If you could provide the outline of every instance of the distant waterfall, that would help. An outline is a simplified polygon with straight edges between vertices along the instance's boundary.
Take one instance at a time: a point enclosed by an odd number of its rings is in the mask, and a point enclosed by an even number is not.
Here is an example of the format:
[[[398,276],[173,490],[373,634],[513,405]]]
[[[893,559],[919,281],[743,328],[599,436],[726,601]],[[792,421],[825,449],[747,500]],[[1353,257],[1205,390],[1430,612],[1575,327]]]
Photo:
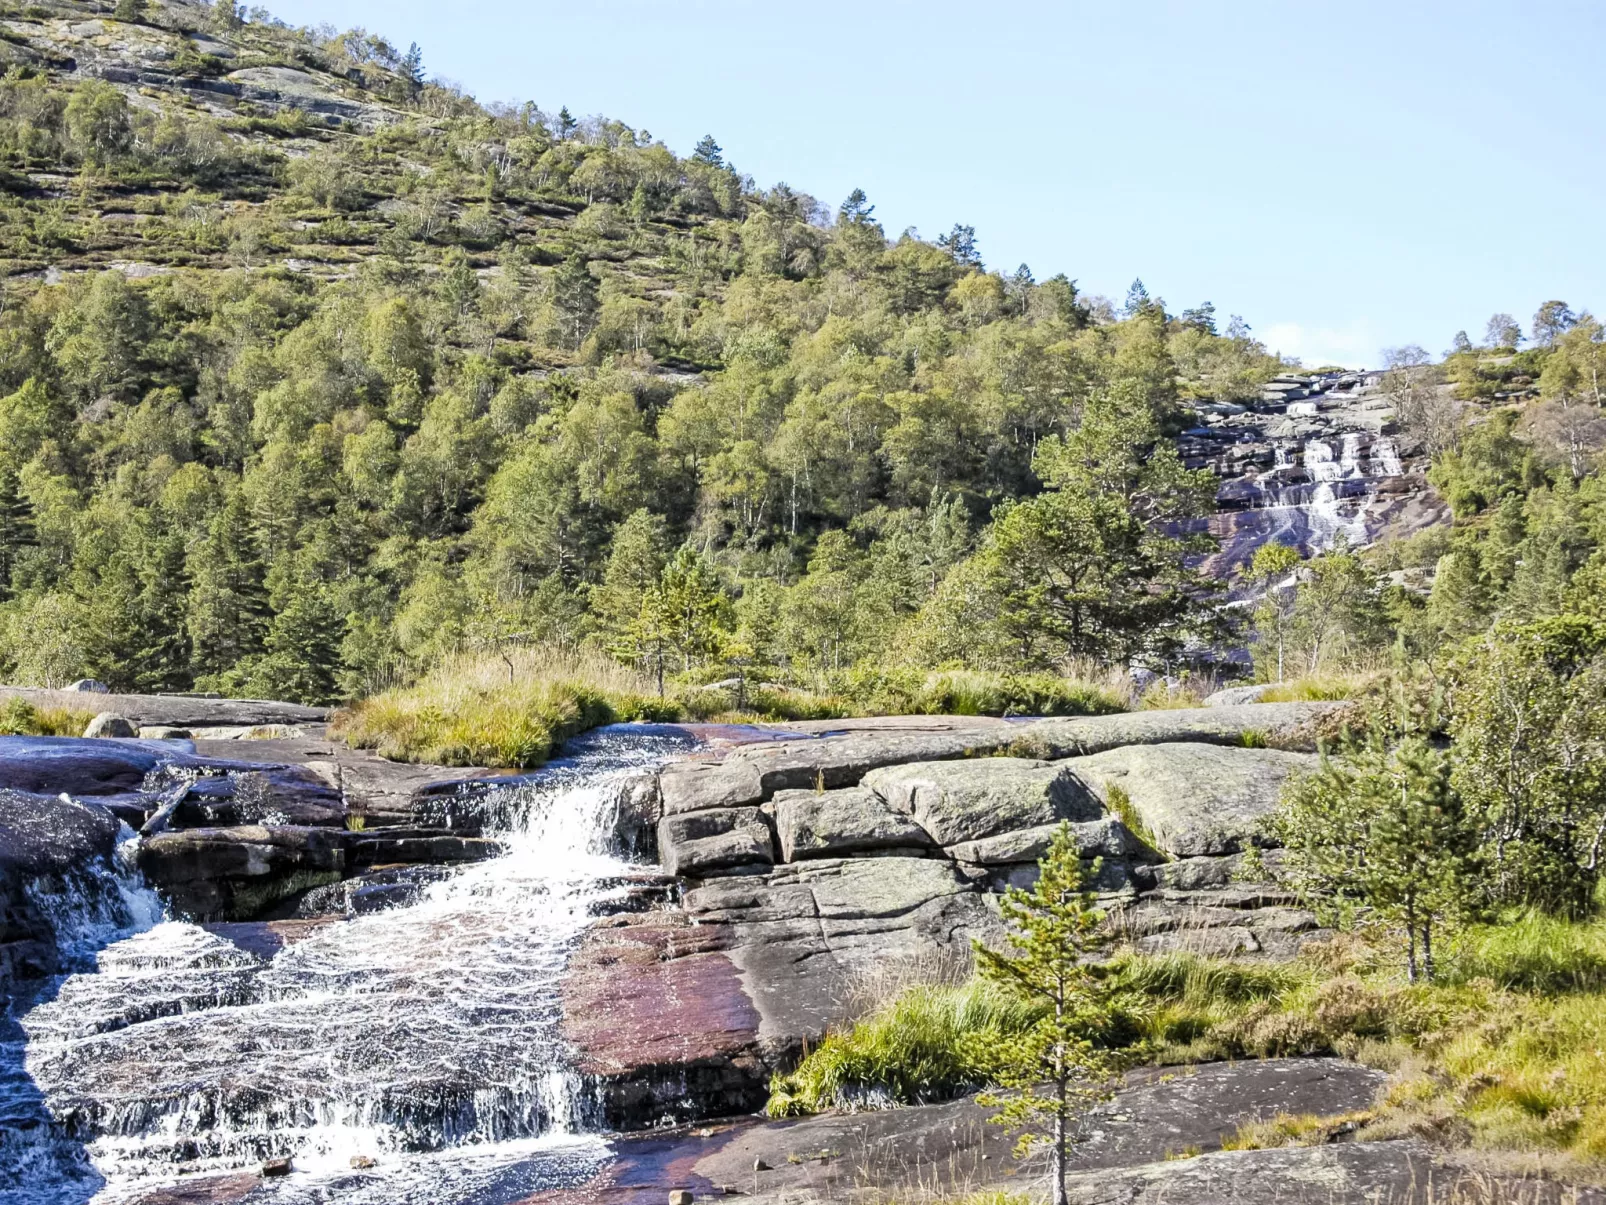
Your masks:
[[[1312,439],[1305,444],[1304,457],[1305,469],[1313,482],[1330,482],[1338,480],[1342,476],[1339,464],[1335,462],[1333,449],[1329,443]]]
[[[1356,477],[1365,475],[1359,464],[1359,447],[1361,437],[1359,433],[1351,432],[1343,435],[1339,464],[1342,478]]]
[[[1370,460],[1371,468],[1373,476],[1400,476],[1403,470],[1394,441],[1386,437],[1380,437],[1374,441],[1370,450]]]

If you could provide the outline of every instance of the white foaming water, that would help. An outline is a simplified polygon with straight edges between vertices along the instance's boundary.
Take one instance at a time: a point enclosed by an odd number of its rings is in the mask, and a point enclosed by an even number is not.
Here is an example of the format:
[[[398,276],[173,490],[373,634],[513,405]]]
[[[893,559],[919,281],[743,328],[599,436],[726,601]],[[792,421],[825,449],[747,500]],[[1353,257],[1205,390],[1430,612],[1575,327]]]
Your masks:
[[[1370,450],[1370,459],[1372,474],[1376,476],[1400,476],[1403,470],[1394,442],[1390,438],[1382,437],[1375,440]]]
[[[1345,515],[1345,506],[1331,484],[1324,482],[1316,487],[1308,504],[1309,541],[1312,552],[1324,551],[1334,545],[1341,533],[1352,548],[1366,544],[1368,537],[1364,516],[1364,502],[1360,505],[1351,505],[1351,514]]]
[[[575,942],[596,914],[624,894],[634,869],[609,853],[621,778],[687,744],[685,737],[636,733],[622,726],[579,741],[582,751],[503,795],[505,853],[425,888],[418,902],[345,921],[208,929],[169,920],[101,950],[96,972],[70,976],[53,999],[24,1016],[28,1070],[55,1115],[71,1115],[106,1186],[97,1200],[110,1202],[179,1173],[251,1167],[267,1157],[293,1156],[298,1173],[271,1190],[273,1202],[321,1201],[338,1181],[338,1200],[447,1204],[484,1179],[517,1174],[536,1179],[527,1189],[562,1186],[595,1162],[597,1145],[572,1138],[590,1128],[584,1087],[570,1071],[560,1030],[562,973]],[[356,1155],[375,1162],[373,1170],[351,1171]]]
[[[1286,408],[1285,413],[1291,417],[1298,417],[1315,416],[1318,412],[1317,403],[1311,401],[1291,402]]]
[[[1312,481],[1319,482],[1331,482],[1339,479],[1342,475],[1340,467],[1335,461],[1332,446],[1322,440],[1310,440],[1305,444],[1304,461],[1306,470]]]
[[[1359,462],[1359,451],[1360,437],[1359,433],[1351,432],[1343,435],[1339,463],[1341,475],[1347,477],[1365,476]]]

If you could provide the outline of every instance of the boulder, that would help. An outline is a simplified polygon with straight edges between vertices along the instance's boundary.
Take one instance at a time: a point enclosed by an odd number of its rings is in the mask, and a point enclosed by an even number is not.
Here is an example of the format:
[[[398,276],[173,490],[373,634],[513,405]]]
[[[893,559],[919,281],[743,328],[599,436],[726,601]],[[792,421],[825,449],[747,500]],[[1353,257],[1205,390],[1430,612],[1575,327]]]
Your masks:
[[[725,873],[753,873],[768,870],[774,861],[773,843],[769,823],[757,807],[713,808],[664,816],[659,822],[657,834],[661,863],[668,874],[695,877]]]
[[[94,717],[86,728],[83,735],[85,739],[109,739],[136,738],[140,735],[137,727],[127,718],[114,712],[102,712]]]
[[[911,815],[939,845],[948,846],[1019,830],[1052,824],[1060,820],[1089,821],[1101,818],[1104,807],[1065,768],[1025,758],[988,757],[956,761],[891,766],[869,772],[863,781],[895,811]]]
[[[784,862],[891,850],[916,851],[933,846],[925,829],[907,814],[896,812],[875,792],[862,786],[818,793],[811,791],[781,791],[774,797],[775,822]]]
[[[120,825],[118,820],[101,806],[58,797],[0,789],[0,1001],[10,995],[17,980],[47,976],[61,969],[57,927],[61,917],[60,898],[92,895],[114,905],[115,888],[109,875]]]
[[[1202,700],[1205,707],[1235,706],[1260,702],[1263,696],[1273,687],[1271,683],[1224,688],[1215,692]]]
[[[104,683],[96,679],[84,678],[72,683],[61,689],[71,692],[105,694],[110,692],[110,688]]]
[[[1058,763],[1057,768],[1075,777],[1087,791],[1108,805],[1112,786],[1124,791],[1141,831],[1138,835],[1172,857],[1218,856],[1237,853],[1263,840],[1264,823],[1278,805],[1284,782],[1319,765],[1316,756],[1261,748],[1223,747],[1197,743],[1171,743],[1125,747]]]
[[[175,740],[190,741],[192,737],[192,732],[188,728],[160,725],[155,726],[142,726],[137,733],[141,740]]]

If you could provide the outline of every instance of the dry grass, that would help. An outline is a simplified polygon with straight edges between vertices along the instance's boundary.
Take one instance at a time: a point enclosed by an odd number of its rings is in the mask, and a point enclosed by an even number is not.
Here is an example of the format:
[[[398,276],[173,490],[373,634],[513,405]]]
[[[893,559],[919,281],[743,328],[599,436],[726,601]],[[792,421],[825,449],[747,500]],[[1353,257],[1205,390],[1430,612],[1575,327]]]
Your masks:
[[[497,653],[463,654],[447,659],[414,685],[388,690],[336,714],[330,730],[356,747],[371,748],[388,758],[445,765],[526,768],[542,764],[565,737],[608,722],[639,719],[672,720],[682,717],[682,708],[672,700],[658,699],[650,679],[600,654],[551,648],[529,648]]]
[[[1324,674],[1305,676],[1273,685],[1261,697],[1262,702],[1297,702],[1343,700],[1358,696],[1378,676],[1370,671],[1348,674]]]
[[[55,736],[81,736],[95,716],[95,712],[64,708],[37,708],[20,695],[12,695],[0,709],[0,735]]]

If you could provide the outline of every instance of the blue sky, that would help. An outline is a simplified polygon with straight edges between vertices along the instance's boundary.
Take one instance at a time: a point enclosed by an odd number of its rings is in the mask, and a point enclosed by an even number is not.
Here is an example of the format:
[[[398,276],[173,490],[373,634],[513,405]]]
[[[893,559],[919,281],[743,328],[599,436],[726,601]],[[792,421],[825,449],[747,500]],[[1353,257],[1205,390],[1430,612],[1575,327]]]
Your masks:
[[[1490,313],[1509,310],[1524,323],[1547,297],[1599,308],[1606,248],[1600,217],[1606,174],[1600,130],[1606,7],[1598,4],[1352,3],[888,3],[813,6],[709,0],[537,3],[400,0],[279,0],[268,7],[288,22],[362,27],[422,47],[428,72],[456,81],[483,100],[532,100],[545,109],[617,117],[686,153],[701,134],[714,133],[730,161],[765,187],[782,179],[834,206],[854,187],[864,188],[891,234],[911,225],[930,238],[961,221],[974,226],[987,265],[1008,270],[1025,261],[1040,279],[1063,270],[1086,290],[1120,299],[1135,276],[1176,310],[1211,299],[1220,314],[1240,313],[1272,348],[1314,363],[1375,364],[1382,347],[1415,342],[1438,354],[1463,327],[1477,340]]]

